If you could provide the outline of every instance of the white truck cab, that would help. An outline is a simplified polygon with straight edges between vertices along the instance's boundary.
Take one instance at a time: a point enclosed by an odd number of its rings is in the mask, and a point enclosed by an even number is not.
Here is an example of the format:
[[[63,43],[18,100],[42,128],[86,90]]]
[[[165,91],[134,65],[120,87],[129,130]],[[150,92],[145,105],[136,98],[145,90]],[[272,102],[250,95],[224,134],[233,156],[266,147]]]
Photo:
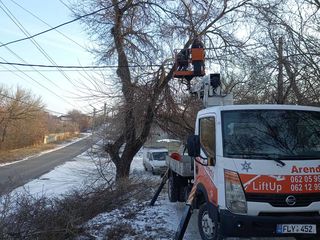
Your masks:
[[[143,150],[143,164],[146,171],[150,171],[154,174],[163,174],[167,169],[166,162],[166,158],[168,155],[168,149],[163,147],[159,148],[153,147],[144,147]]]
[[[229,105],[205,108],[198,113],[195,128],[195,135],[190,138],[188,142],[189,155],[194,158],[194,175],[193,184],[196,184],[196,190],[195,207],[199,208],[199,218],[198,222],[200,233],[203,239],[220,239],[224,237],[284,237],[291,236],[299,238],[306,237],[313,239],[320,239],[320,108],[303,106],[287,105]]]

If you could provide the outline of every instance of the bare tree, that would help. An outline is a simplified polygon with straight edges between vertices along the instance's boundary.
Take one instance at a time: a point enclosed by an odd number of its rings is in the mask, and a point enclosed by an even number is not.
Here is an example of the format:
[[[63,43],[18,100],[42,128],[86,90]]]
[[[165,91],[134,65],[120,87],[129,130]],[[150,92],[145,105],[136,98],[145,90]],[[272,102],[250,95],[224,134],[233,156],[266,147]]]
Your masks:
[[[89,34],[97,42],[98,46],[94,51],[102,62],[117,63],[116,73],[119,86],[119,98],[115,115],[118,127],[113,140],[106,145],[105,149],[116,166],[117,170],[117,178],[128,177],[131,163],[134,156],[146,141],[157,112],[161,109],[165,109],[161,103],[163,93],[172,77],[174,69],[167,64],[173,66],[172,55],[173,46],[189,47],[195,36],[205,36],[209,45],[216,45],[215,48],[220,49],[237,46],[243,44],[233,36],[232,31],[223,30],[223,26],[233,26],[235,14],[241,14],[237,10],[246,5],[249,1],[211,1],[203,0],[190,2],[181,0],[176,2],[161,0],[129,0],[125,1],[111,0],[96,1],[92,0],[79,2],[76,8],[80,14],[89,12],[94,9],[105,8],[102,12],[84,20]],[[124,151],[119,153],[122,146]]]
[[[40,98],[36,98],[29,92],[18,87],[14,94],[11,94],[9,90],[7,90],[3,87],[1,87],[0,91],[2,98],[1,102],[0,123],[0,149],[3,149],[5,147],[10,149],[14,148],[23,147],[34,144],[39,141],[43,141],[44,131],[42,124],[41,119],[44,114],[43,107],[44,107]],[[27,136],[23,136],[25,132]]]
[[[90,117],[82,113],[78,110],[74,109],[68,112],[69,117],[72,119],[72,122],[76,123],[78,126],[79,131],[83,132],[89,128],[90,121]]]
[[[257,2],[251,5],[251,10],[248,14],[248,19],[251,19],[251,23],[254,29],[254,34],[250,41],[255,48],[247,48],[245,55],[241,55],[242,59],[237,60],[243,74],[236,73],[242,80],[234,82],[234,90],[239,102],[246,103],[291,103],[298,104],[319,105],[319,58],[319,37],[317,33],[319,26],[318,8],[316,6],[316,1],[305,1],[301,0],[287,1],[269,0],[268,4]]]

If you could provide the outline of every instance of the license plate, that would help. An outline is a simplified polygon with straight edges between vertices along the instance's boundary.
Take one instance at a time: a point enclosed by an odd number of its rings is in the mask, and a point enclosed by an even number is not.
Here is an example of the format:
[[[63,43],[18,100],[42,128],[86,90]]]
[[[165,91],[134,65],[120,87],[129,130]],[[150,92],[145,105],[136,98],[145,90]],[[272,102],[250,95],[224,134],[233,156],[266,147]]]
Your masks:
[[[276,232],[279,234],[285,234],[296,233],[311,234],[315,234],[317,233],[316,226],[315,224],[278,224],[277,227]]]

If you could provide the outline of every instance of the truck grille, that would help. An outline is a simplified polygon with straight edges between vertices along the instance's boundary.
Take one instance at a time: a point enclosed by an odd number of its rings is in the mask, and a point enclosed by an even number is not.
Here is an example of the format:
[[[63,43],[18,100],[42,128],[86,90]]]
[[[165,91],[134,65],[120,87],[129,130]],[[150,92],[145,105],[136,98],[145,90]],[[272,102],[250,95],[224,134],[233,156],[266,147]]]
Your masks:
[[[275,217],[319,217],[319,212],[260,212],[258,216]]]
[[[304,207],[309,205],[313,202],[315,202],[320,201],[320,193],[304,194],[264,194],[246,193],[246,197],[247,201],[252,202],[266,202],[270,204],[275,207]],[[296,203],[292,206],[288,205],[286,201],[286,198],[291,195],[296,198]]]

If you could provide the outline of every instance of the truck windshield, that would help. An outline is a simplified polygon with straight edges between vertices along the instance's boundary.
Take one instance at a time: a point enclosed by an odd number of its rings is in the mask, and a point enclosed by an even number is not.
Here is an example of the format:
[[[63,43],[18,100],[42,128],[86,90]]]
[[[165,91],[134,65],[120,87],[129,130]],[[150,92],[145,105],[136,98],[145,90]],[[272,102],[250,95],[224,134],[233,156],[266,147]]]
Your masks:
[[[160,160],[158,161],[166,160],[166,158],[167,152],[156,152],[152,153],[153,160]]]
[[[259,159],[297,160],[308,159],[320,159],[320,112],[310,111],[286,110],[235,110],[231,111],[222,111],[223,156],[225,157],[234,158]]]

